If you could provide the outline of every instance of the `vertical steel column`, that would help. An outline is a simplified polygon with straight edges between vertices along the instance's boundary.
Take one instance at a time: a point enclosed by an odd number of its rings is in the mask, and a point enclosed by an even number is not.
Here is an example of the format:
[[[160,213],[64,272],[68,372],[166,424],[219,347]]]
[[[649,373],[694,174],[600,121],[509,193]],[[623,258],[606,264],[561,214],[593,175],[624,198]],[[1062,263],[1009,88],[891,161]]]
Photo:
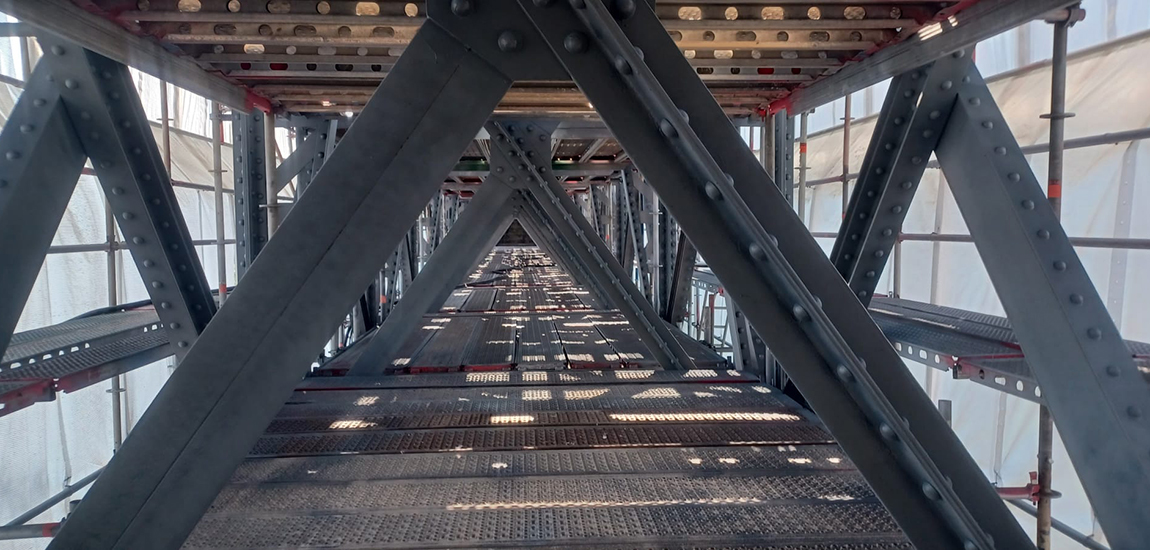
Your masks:
[[[1053,26],[1053,44],[1051,78],[1051,111],[1043,117],[1050,120],[1049,138],[1047,199],[1056,219],[1061,218],[1065,118],[1072,116],[1065,113],[1068,30],[1073,21],[1068,16],[1065,20],[1055,22]],[[1052,550],[1051,534],[1053,486],[1052,479],[1054,420],[1047,405],[1040,405],[1038,439],[1038,494],[1036,542],[1039,550]]]
[[[809,112],[803,112],[800,117],[799,169],[798,170],[798,184],[796,204],[798,215],[805,225],[809,225],[806,214],[806,182],[808,166],[807,161],[808,135],[808,122]]]
[[[305,194],[257,261],[185,359],[49,547],[53,548],[174,550],[178,548],[313,361],[314,354],[412,224],[512,82],[432,21],[423,25],[312,184],[316,191]]]
[[[633,168],[623,169],[621,179],[626,195],[626,199],[624,203],[626,210],[626,216],[630,224],[631,246],[638,260],[640,282],[644,294],[649,301],[654,302],[653,290],[651,278],[651,270],[649,265],[646,244],[644,240],[643,224],[641,216],[640,194],[636,188],[636,174]],[[631,277],[629,270],[627,277]]]
[[[843,152],[842,153],[842,219],[846,219],[848,210],[850,169],[850,134],[852,119],[851,110],[852,96],[848,93],[844,98]]]
[[[237,276],[241,280],[269,239],[266,206],[266,180],[265,158],[263,113],[255,111],[249,115],[233,112],[232,119],[234,160],[233,165],[236,226]]]
[[[262,132],[264,148],[263,156],[265,173],[264,177],[266,201],[266,210],[268,239],[272,236],[280,224],[282,218],[278,201],[278,193],[279,189],[276,185],[276,151],[277,147],[275,135],[275,117],[272,113],[263,115],[264,127]]]
[[[227,272],[225,226],[225,207],[223,181],[222,149],[223,133],[222,128],[223,120],[220,105],[213,101],[211,105],[212,143],[214,195],[215,216],[217,275],[220,305],[226,300],[227,290]]]
[[[784,197],[789,203],[794,204],[794,118],[784,110],[772,115],[773,137],[773,180],[780,190]]]

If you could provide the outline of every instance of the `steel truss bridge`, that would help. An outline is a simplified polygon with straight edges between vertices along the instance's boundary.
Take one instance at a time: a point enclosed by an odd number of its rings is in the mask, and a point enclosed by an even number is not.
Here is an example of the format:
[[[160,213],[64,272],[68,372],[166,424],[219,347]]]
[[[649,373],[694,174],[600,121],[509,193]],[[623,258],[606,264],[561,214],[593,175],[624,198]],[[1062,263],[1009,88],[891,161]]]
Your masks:
[[[1138,549],[1150,524],[1150,426],[1146,425],[1149,345],[1123,341],[970,55],[976,41],[1043,16],[1065,28],[1076,13],[1065,0],[782,2],[739,4],[613,0],[429,0],[425,2],[7,1],[0,4],[44,52],[0,135],[0,286],[11,299],[0,304],[0,415],[52,399],[174,354],[180,366],[63,524],[28,524],[34,509],[0,532],[52,534],[51,548],[315,548],[541,547],[849,549],[1034,547],[1004,502],[903,364],[907,357],[1042,404],[1053,417],[1111,546]],[[238,285],[211,292],[126,63],[231,108]],[[90,162],[151,298],[20,334],[13,330],[85,162]],[[874,294],[930,156],[936,155],[1008,316],[999,318]],[[887,78],[894,78],[829,260],[793,210],[795,117],[822,103]],[[721,287],[731,304],[735,357],[729,361],[679,330],[693,280]],[[756,158],[731,122],[762,116],[763,158]],[[279,125],[293,129],[296,151],[277,163],[269,134]],[[526,234],[531,246],[499,246],[509,227]]]

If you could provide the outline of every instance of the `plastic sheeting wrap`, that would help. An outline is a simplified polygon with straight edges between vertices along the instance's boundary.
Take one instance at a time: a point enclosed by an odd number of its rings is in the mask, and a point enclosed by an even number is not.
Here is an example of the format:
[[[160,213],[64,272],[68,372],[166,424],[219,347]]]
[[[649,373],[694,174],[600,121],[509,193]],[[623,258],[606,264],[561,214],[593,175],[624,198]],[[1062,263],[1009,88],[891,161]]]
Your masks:
[[[42,403],[0,418],[0,525],[99,468],[111,458],[113,442],[111,380],[72,393],[58,395],[56,402]],[[88,311],[108,305],[109,268],[106,250],[47,255],[17,327],[17,332],[61,322]],[[105,203],[102,189],[94,176],[81,175],[52,245],[102,245],[108,241],[105,232]],[[212,143],[207,138],[173,128],[170,133],[172,154],[172,178],[176,181],[212,186]],[[125,424],[130,427],[137,422],[170,374],[173,362],[169,358],[124,375],[125,396],[122,410]],[[193,241],[216,239],[216,206],[213,192],[181,187],[174,188]],[[127,250],[114,253],[117,293],[120,304],[148,298],[147,291]],[[210,287],[218,287],[216,245],[196,246]],[[21,92],[20,88],[0,83],[0,119],[5,121]],[[234,196],[229,192],[225,196],[225,238],[234,239]],[[0,542],[0,550],[41,549],[48,539]],[[232,189],[231,145],[223,144],[224,188]],[[66,505],[62,503],[32,521],[39,522],[57,521],[65,515]],[[235,245],[226,245],[228,284],[235,283]],[[162,129],[155,123],[151,124],[158,146],[162,147]],[[84,493],[84,489],[69,499],[79,499]]]
[[[1062,221],[1069,236],[1150,238],[1150,217],[1131,214],[1150,210],[1150,167],[1150,144],[1129,142],[1065,151]],[[934,399],[953,400],[954,428],[989,477],[1005,486],[1023,486],[1036,468],[1038,405],[974,383],[951,379],[947,374],[912,362],[911,367]],[[1068,69],[1067,110],[1078,115],[1067,120],[1066,139],[1150,127],[1150,112],[1143,97],[1150,84],[1150,37],[1145,34],[1071,57]],[[973,243],[905,242],[901,251],[901,297],[1003,316],[1004,312]],[[1150,342],[1150,290],[1144,282],[1150,271],[1150,251],[1079,248],[1077,252],[1126,338]],[[1050,66],[1040,64],[991,79],[989,85],[1021,146],[1047,143],[1049,123],[1038,116],[1049,110]],[[969,234],[940,169],[930,168],[926,172],[902,230],[907,233]],[[1055,443],[1054,488],[1065,495],[1054,503],[1054,516],[1085,533],[1096,532],[1091,510],[1060,440]],[[837,232],[842,214],[842,187],[840,182],[809,187],[802,214],[813,232]],[[808,181],[841,175],[843,135],[840,127],[811,138],[808,147]],[[873,116],[852,123],[849,154],[852,172],[861,166],[875,123]],[[1045,153],[1028,156],[1038,180],[1045,185],[1048,157]],[[893,269],[885,270],[878,291],[893,291]],[[1078,544],[1058,535],[1057,548],[1080,548]],[[1020,522],[1033,531],[1035,520],[1019,511]],[[828,254],[834,239],[818,239]]]

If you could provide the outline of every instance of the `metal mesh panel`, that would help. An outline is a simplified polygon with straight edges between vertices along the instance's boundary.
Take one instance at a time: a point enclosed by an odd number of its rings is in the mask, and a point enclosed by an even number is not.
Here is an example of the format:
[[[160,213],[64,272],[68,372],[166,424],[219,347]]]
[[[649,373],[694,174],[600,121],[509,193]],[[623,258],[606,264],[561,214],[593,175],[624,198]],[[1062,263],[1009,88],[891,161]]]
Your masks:
[[[667,384],[679,382],[692,382],[757,383],[757,379],[744,372],[720,369],[696,369],[689,371],[669,371],[642,369],[614,370],[592,370],[583,369],[561,372],[528,372],[478,373],[438,373],[432,376],[424,375],[395,375],[384,377],[319,377],[306,379],[298,388],[304,390],[427,388],[565,385],[638,384]],[[520,321],[520,347],[527,353],[526,348],[539,348],[524,344],[537,341],[528,338],[534,320]]]
[[[511,365],[515,358],[515,346],[516,324],[503,317],[483,317],[480,321],[480,325],[463,361],[464,365]]]

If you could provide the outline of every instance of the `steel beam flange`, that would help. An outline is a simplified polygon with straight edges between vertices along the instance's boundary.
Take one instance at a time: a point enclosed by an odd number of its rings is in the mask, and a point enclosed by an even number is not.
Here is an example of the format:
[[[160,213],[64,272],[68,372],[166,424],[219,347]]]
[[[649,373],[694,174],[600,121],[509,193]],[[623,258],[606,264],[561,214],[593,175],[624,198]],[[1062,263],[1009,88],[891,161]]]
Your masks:
[[[426,4],[428,17],[461,42],[466,44],[510,79],[517,81],[564,81],[568,79],[567,73],[544,42],[540,40],[531,23],[521,11],[514,9],[505,9],[497,2],[478,0],[428,0]]]
[[[129,71],[124,65],[57,39],[41,38],[41,44],[47,53],[42,61],[61,87],[61,95],[86,153],[91,160],[108,201],[178,359],[182,357],[214,315],[216,306],[174,191]]]
[[[959,91],[965,84],[972,60],[964,51],[956,51],[934,62],[897,77],[892,81],[831,255],[831,261],[864,305],[869,303],[897,239],[913,198],[932,154],[942,135]]]
[[[235,112],[232,125],[233,135],[235,203],[236,226],[237,276],[242,278],[269,239],[266,206],[266,165],[264,139],[264,114],[255,110],[250,116]]]
[[[642,340],[664,369],[687,369],[693,367],[693,361],[659,317],[651,304],[638,295],[638,290],[625,276],[621,267],[570,198],[563,189],[547,162],[536,159],[545,159],[549,153],[550,135],[539,123],[489,123],[488,128],[492,135],[493,153],[498,150],[507,162],[514,166],[515,174],[505,176],[508,181],[522,180],[528,184],[526,191],[542,200],[542,210],[553,220],[558,216],[566,221],[568,231],[558,227],[560,233],[573,234],[578,242],[573,244],[586,250],[585,255],[579,254],[589,271],[598,267],[596,280],[607,279],[607,284],[601,284],[607,294],[631,323]]]
[[[733,178],[722,171],[680,110],[643,60],[643,52],[634,45],[601,0],[581,0],[570,5],[561,20],[556,3],[548,7],[532,7],[524,0],[519,0],[542,34],[552,40],[553,49],[563,48],[570,55],[581,55],[593,50],[610,61],[616,75],[648,113],[652,122],[696,180],[698,201],[718,211],[729,232],[752,259],[761,279],[768,283],[778,301],[791,312],[794,322],[840,381],[909,478],[915,480],[921,490],[917,495],[906,492],[899,497],[919,499],[952,533],[944,540],[930,541],[940,547],[990,550],[995,544],[957,494],[933,458],[917,440],[906,419],[901,416],[872,377],[864,364],[822,309],[821,301],[809,291],[778,247],[777,239],[765,231],[733,185]],[[628,3],[643,11],[642,18],[655,17],[643,3]],[[583,25],[583,31],[570,31],[572,15]],[[1016,525],[1009,528],[1012,537],[1025,541]],[[559,47],[556,37],[566,35]],[[594,37],[594,47],[586,43]],[[637,12],[627,18],[639,18]],[[567,65],[565,55],[559,57]],[[576,83],[583,85],[575,74]]]
[[[567,271],[580,282],[588,287],[602,303],[610,304],[610,296],[588,272],[586,268],[556,229],[533,196],[526,194],[521,190],[513,200],[523,216],[521,220],[527,230],[534,233],[533,240],[538,237],[537,243],[551,255],[553,260]]]

